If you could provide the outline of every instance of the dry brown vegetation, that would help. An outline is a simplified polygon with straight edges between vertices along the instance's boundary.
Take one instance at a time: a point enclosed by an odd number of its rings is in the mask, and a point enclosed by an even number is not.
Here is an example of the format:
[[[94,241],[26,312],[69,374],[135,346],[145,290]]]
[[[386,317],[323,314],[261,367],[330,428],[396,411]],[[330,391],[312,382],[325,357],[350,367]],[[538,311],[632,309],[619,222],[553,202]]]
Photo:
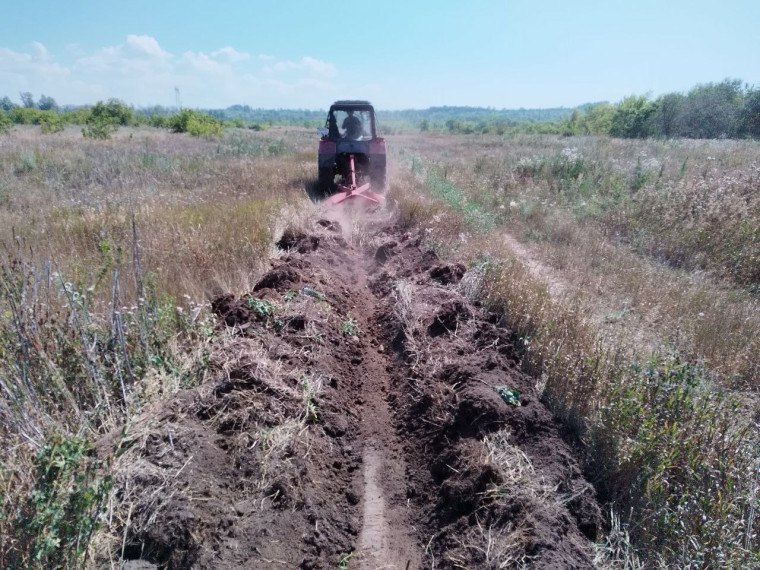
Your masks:
[[[420,134],[395,137],[389,200],[401,224],[425,230],[428,244],[441,254],[472,265],[461,287],[503,313],[522,341],[523,365],[587,451],[587,469],[613,513],[613,530],[599,553],[599,566],[637,567],[628,536],[648,566],[739,567],[757,563],[758,535],[753,521],[758,504],[757,401],[760,355],[760,147],[753,141],[622,141],[606,138],[451,136]],[[0,485],[0,558],[5,566],[81,564],[109,491],[108,465],[99,465],[88,453],[97,435],[117,428],[153,400],[202,381],[208,366],[208,345],[219,342],[204,304],[214,290],[247,291],[266,263],[274,237],[285,224],[311,210],[306,191],[315,174],[315,136],[303,130],[229,131],[220,139],[200,139],[148,129],[123,130],[111,141],[83,140],[76,131],[46,137],[30,128],[0,137],[0,240],[3,244],[0,298]],[[494,437],[487,448],[520,481],[531,471]],[[413,329],[410,289],[401,282],[396,291],[401,319]]]
[[[472,294],[487,298],[523,339],[523,366],[532,373],[555,411],[587,446],[588,471],[599,490],[622,517],[623,537],[627,532],[649,565],[702,567],[750,565],[758,536],[752,522],[757,505],[757,395],[760,314],[755,282],[740,282],[732,265],[721,265],[715,253],[728,241],[723,226],[758,228],[756,183],[757,147],[755,143],[619,141],[602,138],[523,137],[515,139],[459,138],[455,147],[450,139],[440,137],[429,140],[410,139],[400,146],[399,157],[411,169],[404,183],[393,189],[402,223],[426,227],[431,245],[457,259],[466,258],[479,271],[471,273],[467,287]],[[686,252],[712,262],[670,258],[641,245],[676,236]],[[746,267],[756,267],[756,242],[751,238],[736,246],[735,257]],[[649,229],[631,230],[642,211],[641,199],[650,209]],[[652,155],[661,166],[647,179],[642,172],[641,161]],[[712,181],[709,214],[703,214],[707,191],[691,194],[684,189],[707,186]],[[701,240],[690,240],[690,232],[698,232]],[[664,235],[662,219],[671,220]],[[686,217],[684,199],[690,201]]]
[[[77,566],[86,559],[88,541],[110,488],[109,467],[87,458],[97,435],[117,429],[152,401],[202,381],[209,366],[209,347],[217,339],[205,300],[216,290],[246,290],[266,263],[277,229],[309,203],[305,191],[314,155],[294,151],[306,134],[271,131],[262,137],[238,131],[210,140],[171,135],[154,129],[123,131],[111,141],[84,140],[74,131],[46,137],[32,129],[18,129],[0,139],[0,240],[4,244],[0,272],[0,430],[4,442],[0,472],[3,514],[0,518],[0,557],[3,567]]]

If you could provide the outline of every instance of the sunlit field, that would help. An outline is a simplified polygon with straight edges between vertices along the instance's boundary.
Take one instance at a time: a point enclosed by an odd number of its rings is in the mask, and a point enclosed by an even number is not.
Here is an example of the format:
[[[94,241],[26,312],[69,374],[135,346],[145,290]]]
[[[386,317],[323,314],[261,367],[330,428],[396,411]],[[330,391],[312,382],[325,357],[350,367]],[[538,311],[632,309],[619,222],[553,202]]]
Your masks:
[[[386,203],[401,227],[424,234],[424,243],[444,258],[465,263],[469,270],[461,287],[502,316],[521,346],[522,364],[580,452],[609,517],[609,534],[597,544],[599,568],[676,567],[748,567],[757,562],[758,444],[760,350],[760,144],[749,140],[621,140],[604,136],[412,134],[388,136],[390,171]],[[17,127],[0,139],[0,428],[4,442],[0,464],[0,555],[22,567],[36,563],[85,564],[111,524],[104,513],[113,507],[107,464],[96,461],[90,451],[103,434],[116,432],[149,404],[205,380],[210,346],[223,340],[206,305],[215,293],[249,291],[274,254],[273,243],[287,226],[315,216],[324,206],[310,197],[316,176],[317,133],[309,129],[276,127],[260,132],[228,128],[221,137],[202,138],[150,128],[122,129],[110,140],[85,139],[77,128],[46,136],[36,127]]]

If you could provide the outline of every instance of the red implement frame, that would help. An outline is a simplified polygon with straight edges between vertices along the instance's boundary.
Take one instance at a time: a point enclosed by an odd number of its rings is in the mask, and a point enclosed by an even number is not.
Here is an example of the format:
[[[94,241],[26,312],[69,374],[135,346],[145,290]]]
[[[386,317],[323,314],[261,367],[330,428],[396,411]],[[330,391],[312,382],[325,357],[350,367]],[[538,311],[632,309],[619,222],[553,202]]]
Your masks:
[[[350,179],[350,185],[347,186],[343,184],[338,185],[339,192],[330,197],[327,201],[331,204],[338,204],[349,198],[355,198],[359,197],[364,198],[376,204],[382,204],[385,197],[370,190],[370,184],[366,183],[359,187],[356,186],[356,181],[354,157],[352,153],[349,157]]]

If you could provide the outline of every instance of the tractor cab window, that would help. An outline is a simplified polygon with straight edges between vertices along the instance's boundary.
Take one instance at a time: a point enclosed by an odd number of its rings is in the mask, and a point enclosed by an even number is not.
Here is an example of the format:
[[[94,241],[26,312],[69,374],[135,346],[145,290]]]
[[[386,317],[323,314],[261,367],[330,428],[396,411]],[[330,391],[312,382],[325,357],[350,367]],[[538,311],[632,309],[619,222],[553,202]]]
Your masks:
[[[351,111],[335,110],[333,113],[334,121],[334,125],[328,125],[331,138],[342,138],[350,140],[368,140],[372,138],[371,129],[371,117],[369,111],[361,111],[357,110]]]

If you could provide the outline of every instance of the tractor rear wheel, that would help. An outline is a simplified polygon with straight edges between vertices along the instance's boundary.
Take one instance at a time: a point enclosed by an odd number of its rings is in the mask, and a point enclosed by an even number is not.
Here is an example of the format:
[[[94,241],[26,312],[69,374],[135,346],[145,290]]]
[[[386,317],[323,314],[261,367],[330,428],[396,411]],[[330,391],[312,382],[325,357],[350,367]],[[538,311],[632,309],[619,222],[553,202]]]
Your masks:
[[[373,190],[379,191],[384,189],[386,181],[386,174],[384,170],[377,169],[372,171],[370,175],[370,180]]]
[[[335,192],[334,171],[332,167],[319,168],[319,190],[325,197],[329,196]]]

